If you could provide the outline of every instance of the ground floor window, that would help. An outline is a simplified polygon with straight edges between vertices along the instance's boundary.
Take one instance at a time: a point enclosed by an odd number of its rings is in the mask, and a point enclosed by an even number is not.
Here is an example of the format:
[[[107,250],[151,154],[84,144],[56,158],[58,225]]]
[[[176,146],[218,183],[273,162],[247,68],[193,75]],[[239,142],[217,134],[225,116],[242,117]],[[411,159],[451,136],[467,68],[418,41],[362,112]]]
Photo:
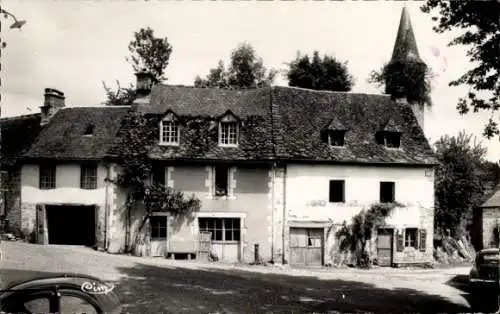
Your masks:
[[[417,248],[417,241],[418,229],[416,228],[406,228],[405,231],[405,247],[412,247]]]
[[[151,232],[151,239],[155,240],[160,239],[166,239],[167,235],[167,218],[164,216],[152,216],[151,218],[150,216]]]
[[[211,232],[211,241],[240,241],[240,236],[241,232],[240,227],[240,218],[199,218],[199,232]]]
[[[411,247],[418,250],[422,252],[426,252],[427,242],[427,233],[426,229],[410,228],[406,228],[401,231],[398,231],[397,236],[397,251],[403,251],[404,248]]]

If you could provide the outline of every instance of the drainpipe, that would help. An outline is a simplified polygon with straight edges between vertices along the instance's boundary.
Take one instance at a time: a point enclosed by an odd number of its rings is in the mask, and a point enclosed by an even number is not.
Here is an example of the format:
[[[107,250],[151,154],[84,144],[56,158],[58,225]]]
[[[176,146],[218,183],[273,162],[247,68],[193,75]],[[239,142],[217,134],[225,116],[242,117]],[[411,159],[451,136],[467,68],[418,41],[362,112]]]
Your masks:
[[[109,240],[108,237],[109,236],[108,231],[109,225],[108,227],[109,221],[109,211],[110,211],[108,202],[109,198],[108,194],[109,192],[110,172],[110,167],[108,163],[106,166],[105,192],[105,213],[104,240],[104,251],[108,251]]]
[[[275,248],[274,250],[275,232],[275,220],[274,216],[275,206],[275,188],[276,168],[276,162],[273,162],[272,167],[272,183],[271,198],[271,202],[272,206],[271,207],[272,213],[271,211],[272,217],[272,223],[271,221],[272,227],[272,234],[271,251],[272,253],[271,260],[274,264]]]
[[[284,265],[286,261],[286,257],[285,250],[286,252],[285,241],[285,236],[286,216],[286,185],[287,171],[286,164],[284,165],[283,176],[283,210],[282,235],[282,262]]]

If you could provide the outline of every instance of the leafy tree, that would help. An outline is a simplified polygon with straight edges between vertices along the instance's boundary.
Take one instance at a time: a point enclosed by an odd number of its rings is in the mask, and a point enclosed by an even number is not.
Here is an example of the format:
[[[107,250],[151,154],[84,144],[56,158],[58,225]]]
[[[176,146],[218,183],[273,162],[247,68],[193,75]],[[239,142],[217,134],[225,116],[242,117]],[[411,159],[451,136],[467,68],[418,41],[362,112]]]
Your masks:
[[[125,59],[131,64],[134,71],[137,72],[144,70],[150,72],[153,76],[153,83],[155,84],[165,80],[164,72],[169,63],[169,59],[172,52],[172,47],[168,42],[168,38],[159,38],[154,36],[154,31],[148,27],[142,28],[137,32],[134,33],[134,39],[129,43],[128,48],[131,55]],[[133,84],[128,87],[121,87],[117,80],[117,87],[115,91],[103,82],[103,86],[105,90],[106,98],[105,105],[114,106],[124,106],[131,105],[136,98],[136,90]]]
[[[435,198],[436,202],[435,211],[435,221],[436,231],[441,234],[445,234],[448,229],[452,236],[460,236],[463,229],[463,224],[474,208],[480,205],[484,200],[484,186],[481,175],[480,169],[485,162],[484,157],[487,150],[479,142],[473,141],[472,135],[469,135],[462,131],[458,136],[443,136],[435,143],[436,153],[439,163],[436,169],[435,190]]]
[[[378,71],[371,71],[369,81],[383,88],[385,93],[391,95],[398,93],[403,93],[407,98],[408,102],[418,104],[422,107],[426,105],[428,106],[432,106],[432,101],[430,96],[431,88],[431,81],[433,74],[429,68],[424,63],[407,61],[403,62],[390,62],[382,66],[382,68]]]
[[[223,61],[219,60],[217,67],[209,70],[209,73],[206,79],[202,79],[200,76],[196,76],[194,84],[197,87],[208,87],[229,88],[229,82],[228,73],[225,68]]]
[[[172,47],[168,42],[168,38],[159,38],[154,36],[154,31],[149,27],[145,28],[141,28],[138,32],[134,32],[134,40],[130,42],[128,48],[131,54],[127,60],[131,63],[134,70],[136,72],[143,70],[150,72],[153,76],[156,83],[166,80],[164,73],[165,70],[168,65],[170,56],[172,52]]]
[[[235,88],[253,88],[257,87],[270,86],[273,82],[277,73],[274,69],[268,70],[264,67],[262,58],[257,55],[254,49],[250,44],[242,43],[232,52],[231,57],[230,64],[227,71],[222,60],[219,60],[217,67],[210,70],[205,80],[199,76],[195,77],[194,86],[199,87]]]
[[[469,70],[459,78],[449,83],[450,86],[469,85],[470,89],[466,95],[458,100],[457,109],[462,115],[468,113],[471,107],[476,112],[483,110],[494,112],[500,109],[500,46],[500,2],[496,0],[474,1],[459,1],[427,0],[421,9],[424,13],[438,12],[437,16],[433,16],[432,20],[438,23],[433,28],[435,32],[442,33],[456,29],[464,31],[449,43],[450,46],[463,45],[468,47],[467,55],[474,68]],[[489,138],[500,134],[497,122],[491,117],[485,126],[483,135]]]
[[[287,73],[288,82],[289,86],[293,86],[317,90],[346,91],[350,91],[354,84],[353,77],[348,73],[347,62],[343,63],[339,62],[333,57],[326,55],[321,58],[318,51],[314,51],[312,59],[311,61],[308,55],[301,56],[299,52],[295,59],[289,65],[289,69]]]
[[[104,104],[110,106],[130,106],[136,98],[136,91],[135,87],[131,84],[128,88],[121,87],[119,81],[116,81],[117,86],[116,90],[114,90],[108,86],[103,82],[103,86],[105,90],[106,98]]]

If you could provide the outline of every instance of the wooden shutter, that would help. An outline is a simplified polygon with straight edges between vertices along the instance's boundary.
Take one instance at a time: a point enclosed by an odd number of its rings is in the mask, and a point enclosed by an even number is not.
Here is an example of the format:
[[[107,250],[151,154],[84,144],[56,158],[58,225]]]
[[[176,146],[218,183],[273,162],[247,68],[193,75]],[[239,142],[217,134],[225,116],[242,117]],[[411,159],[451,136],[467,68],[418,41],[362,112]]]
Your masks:
[[[426,245],[427,231],[424,229],[419,229],[419,251],[424,252],[426,251]]]
[[[402,252],[404,248],[404,235],[403,231],[398,231],[397,234],[397,243],[396,248],[398,252]]]

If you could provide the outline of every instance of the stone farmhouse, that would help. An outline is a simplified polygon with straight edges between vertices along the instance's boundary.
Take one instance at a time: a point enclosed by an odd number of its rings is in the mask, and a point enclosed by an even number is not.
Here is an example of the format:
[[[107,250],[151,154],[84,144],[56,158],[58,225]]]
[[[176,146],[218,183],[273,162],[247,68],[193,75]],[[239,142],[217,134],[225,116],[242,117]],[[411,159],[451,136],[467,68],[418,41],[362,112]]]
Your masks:
[[[356,214],[375,203],[399,203],[371,243],[370,248],[382,265],[428,262],[432,260],[434,200],[434,154],[424,135],[424,116],[422,107],[408,103],[403,96],[321,91],[279,86],[242,90],[232,90],[153,84],[148,73],[137,73],[137,87],[140,97],[131,107],[66,107],[63,93],[53,89],[45,89],[45,101],[40,114],[2,119],[2,168],[7,174],[8,188],[4,191],[5,211],[10,227],[32,237],[38,244],[68,244],[87,245],[112,253],[120,253],[130,246],[144,211],[138,209],[128,216],[125,204],[127,192],[113,183],[121,169],[114,154],[126,114],[137,112],[157,121],[157,142],[148,152],[155,165],[154,180],[201,200],[201,209],[188,219],[179,222],[164,213],[157,213],[150,219],[146,254],[157,256],[193,255],[199,250],[199,232],[210,232],[212,249],[222,261],[253,262],[255,253],[255,244],[259,244],[259,255],[263,260],[296,265],[323,265],[336,259],[339,253],[335,232]],[[407,11],[403,10],[392,59],[421,61]],[[203,119],[205,149],[191,150],[194,133],[189,122],[194,119]]]

